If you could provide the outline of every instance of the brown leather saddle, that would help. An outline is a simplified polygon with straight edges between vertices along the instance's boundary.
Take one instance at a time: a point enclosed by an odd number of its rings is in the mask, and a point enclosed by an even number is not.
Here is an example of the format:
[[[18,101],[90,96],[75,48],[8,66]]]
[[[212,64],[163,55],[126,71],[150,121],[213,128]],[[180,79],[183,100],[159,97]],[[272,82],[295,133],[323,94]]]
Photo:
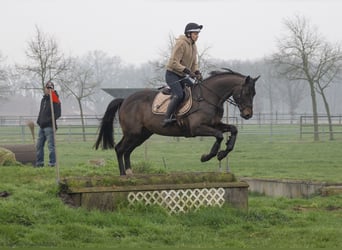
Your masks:
[[[163,87],[157,95],[156,95],[152,104],[152,112],[155,114],[165,114],[171,98],[171,89],[167,87]],[[179,116],[183,115],[189,111],[192,105],[192,96],[191,89],[190,87],[186,87],[184,88],[185,96],[183,102],[180,104],[176,112],[176,115]]]

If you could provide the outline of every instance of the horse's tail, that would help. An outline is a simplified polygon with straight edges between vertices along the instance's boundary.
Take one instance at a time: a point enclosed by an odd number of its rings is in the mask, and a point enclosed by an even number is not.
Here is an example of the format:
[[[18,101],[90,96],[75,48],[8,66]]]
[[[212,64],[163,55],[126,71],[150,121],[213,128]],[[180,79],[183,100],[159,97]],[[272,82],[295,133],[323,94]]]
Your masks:
[[[98,137],[94,146],[96,150],[98,149],[101,144],[102,149],[105,149],[114,148],[113,122],[115,117],[116,113],[119,109],[121,105],[124,100],[123,98],[118,98],[113,100],[109,103],[101,122],[100,129]]]

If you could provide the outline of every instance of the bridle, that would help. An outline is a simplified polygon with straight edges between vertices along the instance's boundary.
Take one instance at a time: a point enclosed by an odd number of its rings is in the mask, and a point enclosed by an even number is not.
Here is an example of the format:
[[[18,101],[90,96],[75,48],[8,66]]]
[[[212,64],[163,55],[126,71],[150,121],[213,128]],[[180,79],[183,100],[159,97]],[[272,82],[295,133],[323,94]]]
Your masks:
[[[205,98],[203,97],[201,87],[205,88],[207,90],[215,96],[219,98],[219,103],[222,101],[227,102],[232,105],[239,108],[239,110],[242,106],[240,102],[240,98],[242,93],[242,87],[239,94],[236,98],[235,98],[231,96],[228,98],[224,97],[226,96],[220,97],[222,96],[216,93],[208,87],[200,82],[199,83],[198,81],[197,86],[199,86],[200,97],[198,97],[199,100],[203,100],[207,102],[207,103],[216,107],[220,110],[223,108],[219,106],[213,103],[212,103]]]
[[[240,106],[239,105],[232,97],[229,97],[226,101],[230,104],[236,107]]]

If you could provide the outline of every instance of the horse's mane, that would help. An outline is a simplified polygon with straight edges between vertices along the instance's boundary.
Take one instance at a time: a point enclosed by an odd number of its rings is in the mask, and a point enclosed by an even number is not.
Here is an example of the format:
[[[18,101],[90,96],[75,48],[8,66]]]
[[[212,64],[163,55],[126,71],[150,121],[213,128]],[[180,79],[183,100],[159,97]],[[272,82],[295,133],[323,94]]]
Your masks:
[[[209,77],[207,79],[220,75],[227,74],[235,75],[243,77],[247,77],[246,76],[240,73],[234,71],[228,68],[220,68],[225,71],[215,70],[217,71],[212,71],[209,73]]]

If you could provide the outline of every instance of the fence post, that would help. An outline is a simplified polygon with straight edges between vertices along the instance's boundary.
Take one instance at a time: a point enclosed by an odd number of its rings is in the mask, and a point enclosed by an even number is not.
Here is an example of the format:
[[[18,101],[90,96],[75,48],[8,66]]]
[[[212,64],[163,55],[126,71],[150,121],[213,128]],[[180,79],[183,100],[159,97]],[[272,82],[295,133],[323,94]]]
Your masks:
[[[303,116],[300,116],[300,140],[302,140],[302,120]]]

